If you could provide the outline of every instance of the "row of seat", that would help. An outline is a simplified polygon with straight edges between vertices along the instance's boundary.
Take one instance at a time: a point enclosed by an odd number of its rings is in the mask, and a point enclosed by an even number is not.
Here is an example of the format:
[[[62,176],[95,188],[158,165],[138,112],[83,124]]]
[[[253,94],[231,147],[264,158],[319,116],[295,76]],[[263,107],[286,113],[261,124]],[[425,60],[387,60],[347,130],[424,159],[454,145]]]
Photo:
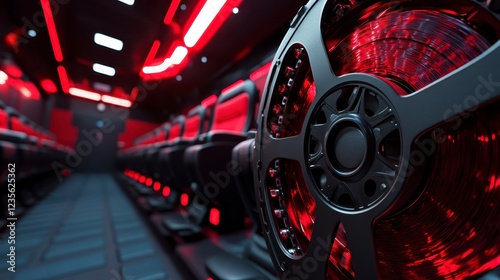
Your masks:
[[[255,109],[259,101],[259,92],[254,82],[249,79],[237,83],[221,93],[214,105],[204,102],[190,110],[186,115],[181,115],[138,138],[133,147],[119,151],[119,167],[124,172],[122,176],[125,187],[140,207],[150,216],[150,220],[161,236],[173,240],[178,254],[198,279],[274,279],[276,276],[262,235],[254,192],[250,165],[256,124]],[[221,236],[228,236],[229,241],[221,243]],[[228,269],[229,262],[234,270]],[[254,224],[253,228],[249,228],[248,224]]]
[[[26,207],[32,206],[47,190],[41,184],[42,179],[52,172],[52,163],[57,161],[64,164],[66,159],[66,155],[71,149],[57,143],[54,135],[47,130],[5,103],[0,99],[0,157],[2,169],[0,167],[0,180],[2,184],[13,183],[15,178],[16,216],[20,216]],[[2,188],[0,205],[1,209],[0,215],[2,219],[8,215],[7,198],[9,194],[7,188]],[[14,173],[11,172],[14,168]]]

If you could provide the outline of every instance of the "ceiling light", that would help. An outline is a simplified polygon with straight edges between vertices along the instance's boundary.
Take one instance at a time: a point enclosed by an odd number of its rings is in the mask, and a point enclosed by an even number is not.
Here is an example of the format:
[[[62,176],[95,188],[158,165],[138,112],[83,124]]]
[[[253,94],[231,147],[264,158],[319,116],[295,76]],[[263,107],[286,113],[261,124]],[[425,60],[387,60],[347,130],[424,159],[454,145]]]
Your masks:
[[[175,65],[177,65],[181,63],[186,56],[188,52],[187,48],[186,48],[182,46],[178,46],[174,51],[171,56],[171,63]]]
[[[208,61],[207,57],[203,56],[201,59],[201,61],[202,63],[206,63]]]
[[[103,95],[102,98],[102,102],[124,107],[131,107],[132,103],[128,100],[114,97],[113,96]]]
[[[93,70],[98,73],[109,76],[114,76],[116,72],[114,68],[109,66],[103,65],[98,63],[94,63],[93,66]]]
[[[181,75],[177,75],[176,78],[176,80],[180,82],[181,80],[182,82],[182,78],[183,79]]]
[[[171,60],[170,58],[166,58],[161,64],[153,66],[149,66],[143,67],[143,73],[148,74],[153,74],[162,72],[172,65]]]
[[[121,51],[123,47],[123,43],[121,40],[99,33],[95,33],[94,38],[94,42],[99,45],[109,48],[114,50]]]
[[[235,9],[234,7],[232,11],[233,13],[234,14],[238,14],[239,12],[239,10],[236,6]]]
[[[30,29],[31,30],[28,30],[27,34],[29,35],[27,36],[34,37],[37,35],[37,32],[34,30]]]
[[[207,1],[199,13],[187,32],[184,37],[184,42],[187,47],[193,47],[198,41],[203,34],[207,29],[226,2],[226,0],[207,0]]]
[[[184,11],[188,8],[187,7],[186,4],[181,4],[180,9]]]
[[[118,0],[118,1],[131,6],[134,4],[135,0]]]
[[[69,92],[71,95],[79,97],[96,101],[100,101],[101,99],[101,95],[97,93],[89,91],[76,88],[69,88]]]

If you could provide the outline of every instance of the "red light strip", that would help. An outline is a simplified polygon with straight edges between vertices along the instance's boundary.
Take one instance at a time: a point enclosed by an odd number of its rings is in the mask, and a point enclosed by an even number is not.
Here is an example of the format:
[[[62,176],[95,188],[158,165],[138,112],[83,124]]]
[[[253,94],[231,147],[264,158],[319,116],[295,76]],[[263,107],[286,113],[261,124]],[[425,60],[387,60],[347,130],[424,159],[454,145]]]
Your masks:
[[[101,99],[101,98],[100,94],[93,92],[81,89],[75,88],[69,88],[69,94],[79,97],[96,101],[100,101]]]
[[[102,95],[102,102],[108,103],[111,104],[128,108],[131,107],[132,103],[131,101],[124,99],[118,98],[111,96],[106,95]]]
[[[214,208],[212,208],[211,210],[210,208],[209,221],[211,224],[216,226],[219,225],[220,221],[220,211],[218,209]]]
[[[232,91],[241,86],[244,84],[244,80],[239,80],[229,86],[222,90],[221,95],[227,94],[227,93]]]
[[[151,63],[154,59],[156,55],[161,44],[159,40],[155,40],[146,58],[144,65],[144,67],[151,64]]]
[[[40,0],[46,22],[49,35],[53,50],[56,61],[61,62],[63,61],[63,56],[57,31],[54,20],[49,0]]]
[[[61,86],[63,92],[68,93],[69,93],[70,84],[69,81],[66,70],[63,65],[59,65],[57,68],[58,73]]]
[[[185,45],[189,47],[193,47],[198,41],[208,28],[217,15],[222,9],[226,2],[226,0],[207,0],[203,7],[189,28],[184,37],[184,41]]]
[[[179,0],[173,0],[170,5],[165,16],[164,20],[164,24],[168,25],[169,24],[171,23],[176,11],[177,11],[179,5],[181,1]]]

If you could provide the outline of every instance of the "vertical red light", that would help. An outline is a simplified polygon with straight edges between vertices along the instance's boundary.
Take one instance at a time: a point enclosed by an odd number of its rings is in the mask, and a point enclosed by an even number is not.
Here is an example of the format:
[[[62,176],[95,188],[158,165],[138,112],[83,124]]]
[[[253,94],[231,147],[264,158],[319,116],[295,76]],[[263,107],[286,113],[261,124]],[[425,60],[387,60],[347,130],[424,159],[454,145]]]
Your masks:
[[[180,198],[180,202],[182,206],[187,206],[189,202],[189,198],[188,194],[184,193],[183,193]]]
[[[57,67],[57,69],[59,77],[62,90],[66,93],[70,93],[69,92],[70,85],[66,70],[64,66],[61,65]]]
[[[53,50],[56,61],[61,62],[63,61],[63,56],[57,31],[54,20],[49,0],[40,0],[46,22],[49,35]]]
[[[164,197],[168,197],[169,196],[171,191],[169,186],[164,186],[163,191],[162,189],[162,194]]]
[[[211,209],[210,210],[209,217],[209,221],[211,224],[216,226],[219,225],[220,221],[220,211],[218,209],[214,208],[213,208]]]

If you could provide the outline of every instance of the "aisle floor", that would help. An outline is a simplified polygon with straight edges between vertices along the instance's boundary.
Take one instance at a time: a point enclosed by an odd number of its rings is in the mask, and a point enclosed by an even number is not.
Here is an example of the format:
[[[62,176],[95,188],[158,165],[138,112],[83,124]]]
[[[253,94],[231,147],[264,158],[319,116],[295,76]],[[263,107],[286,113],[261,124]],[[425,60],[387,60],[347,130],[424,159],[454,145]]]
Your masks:
[[[165,252],[112,176],[108,174],[74,174],[66,179],[60,186],[31,209],[16,223],[16,259],[15,274],[8,271],[7,255],[9,246],[5,231],[0,239],[0,279],[6,280],[15,279],[29,280],[38,279],[108,279],[112,280],[169,279],[183,279],[172,259]]]

